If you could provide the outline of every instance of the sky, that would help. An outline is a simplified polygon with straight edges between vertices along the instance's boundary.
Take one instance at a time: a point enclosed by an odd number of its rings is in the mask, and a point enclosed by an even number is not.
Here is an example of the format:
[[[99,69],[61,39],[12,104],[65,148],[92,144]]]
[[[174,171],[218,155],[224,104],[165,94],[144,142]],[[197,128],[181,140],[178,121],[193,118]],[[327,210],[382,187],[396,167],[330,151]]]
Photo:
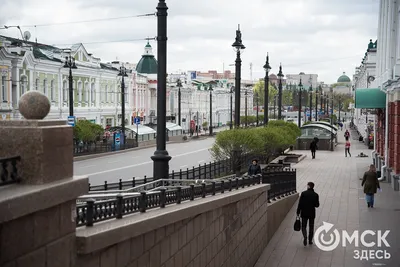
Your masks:
[[[355,68],[360,65],[370,39],[376,40],[378,23],[379,0],[195,0],[166,0],[168,7],[168,74],[190,70],[206,71],[211,70],[234,70],[235,53],[231,45],[234,41],[238,24],[242,31],[243,44],[247,47],[242,54],[242,79],[258,79],[265,75],[263,68],[268,51],[273,74],[277,73],[281,62],[283,74],[297,74],[301,72],[318,74],[318,80],[329,84],[335,82],[344,71],[351,79]],[[155,13],[158,0],[34,0],[1,0],[0,25],[19,25],[23,31],[30,31],[32,40],[65,48],[77,43],[83,43],[88,52],[106,62],[117,60],[125,62],[137,63],[143,54],[146,43],[145,38],[157,36],[157,20],[156,16],[140,17],[132,17],[138,15]],[[20,37],[19,31],[14,28],[0,30],[0,35]],[[157,45],[155,41],[149,41],[156,55]],[[108,18],[127,17],[123,19],[110,19]],[[250,68],[251,62],[253,66],[251,73]]]

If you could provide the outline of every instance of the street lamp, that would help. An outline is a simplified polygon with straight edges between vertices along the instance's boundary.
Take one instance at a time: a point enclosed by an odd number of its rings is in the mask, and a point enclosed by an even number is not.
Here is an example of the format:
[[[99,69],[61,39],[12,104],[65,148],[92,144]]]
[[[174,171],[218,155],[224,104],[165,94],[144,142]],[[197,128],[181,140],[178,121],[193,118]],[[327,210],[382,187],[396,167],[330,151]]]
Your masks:
[[[333,91],[331,88],[331,109],[332,111],[330,117],[331,117],[330,122],[333,127],[333,108],[334,110],[333,102],[334,100]],[[334,150],[333,145],[334,135],[333,137],[333,133],[331,130],[331,151],[333,151]]]
[[[256,104],[256,109],[257,107],[256,112],[256,125],[258,128],[259,124],[259,103],[258,92],[255,92]]]
[[[302,80],[300,76],[300,81],[298,86],[299,88],[299,99],[298,116],[298,126],[300,129],[301,125],[301,121],[302,115],[301,116],[302,106],[302,87],[303,89]]]
[[[276,107],[277,95],[275,95],[274,98],[274,119],[276,119]]]
[[[246,49],[242,42],[242,35],[240,29],[240,23],[238,26],[238,30],[236,30],[236,36],[235,41],[232,45],[236,52],[235,71],[235,127],[240,127],[240,108],[241,88],[241,59],[240,54],[241,56],[241,50],[242,50]]]
[[[249,126],[248,125],[247,108],[248,110],[247,98],[248,92],[246,88],[245,91],[245,127]]]
[[[312,84],[311,84],[309,89],[310,99],[310,104],[309,102],[310,106],[309,111],[310,112],[310,116],[309,120],[311,123],[312,119]]]
[[[157,8],[157,57],[158,61],[157,68],[157,131],[156,150],[151,158],[154,162],[153,167],[153,175],[154,179],[168,178],[169,172],[169,162],[171,159],[166,148],[166,135],[167,131],[166,126],[166,106],[167,80],[166,82],[167,74],[167,18],[168,14],[167,12],[168,8],[164,0],[159,0]]]
[[[232,96],[235,89],[233,86],[230,89],[230,127],[231,131],[233,127],[233,96]]]
[[[282,72],[282,66],[280,63],[279,72],[277,76],[279,77],[279,83],[278,90],[279,88],[278,95],[278,120],[281,120],[282,118],[281,111],[282,113],[282,79],[284,76]]]
[[[77,69],[77,67],[75,63],[75,58],[70,55],[70,56],[65,57],[65,62],[63,67],[65,68],[69,68],[69,110],[69,116],[73,116],[74,103],[73,86],[73,82],[72,69]]]
[[[315,96],[316,103],[315,106],[315,121],[318,121],[318,97],[319,91],[317,86]]]
[[[268,119],[269,113],[268,115],[269,109],[269,72],[271,69],[269,62],[269,57],[268,53],[267,53],[265,65],[263,67],[265,71],[264,86],[264,126],[267,126],[269,118]]]
[[[209,131],[209,135],[211,136],[213,135],[212,120],[212,95],[213,89],[211,84],[209,85],[210,97],[210,116]]]
[[[180,79],[177,80],[178,94],[178,121],[179,119],[178,125],[181,126],[181,120],[182,122],[181,117],[181,90],[182,84]]]
[[[338,99],[338,122],[340,122],[341,116],[340,117],[341,113],[341,97],[339,94]]]
[[[121,81],[121,115],[122,121],[121,125],[123,138],[123,142],[124,146],[126,144],[125,131],[125,86],[124,77],[128,77],[127,73],[126,72],[126,68],[123,66],[121,66],[119,71],[118,76],[121,76],[122,80]],[[138,137],[138,132],[137,135]]]

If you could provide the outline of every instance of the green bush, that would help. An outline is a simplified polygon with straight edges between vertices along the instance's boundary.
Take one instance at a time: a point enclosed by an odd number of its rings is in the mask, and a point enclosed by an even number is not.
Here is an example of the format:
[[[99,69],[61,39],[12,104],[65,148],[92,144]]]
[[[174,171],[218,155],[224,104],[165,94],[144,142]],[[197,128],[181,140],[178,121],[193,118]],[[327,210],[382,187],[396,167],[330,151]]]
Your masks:
[[[210,151],[215,160],[220,160],[234,157],[235,149],[239,150],[243,155],[248,153],[266,156],[267,158],[280,152],[294,144],[296,142],[296,138],[301,135],[301,130],[294,123],[282,121],[270,121],[267,127],[247,128],[236,129],[224,131],[218,133],[214,144]]]
[[[91,122],[87,120],[79,120],[73,128],[74,138],[80,141],[87,142],[96,141],[104,132],[104,130],[101,125],[96,124]]]

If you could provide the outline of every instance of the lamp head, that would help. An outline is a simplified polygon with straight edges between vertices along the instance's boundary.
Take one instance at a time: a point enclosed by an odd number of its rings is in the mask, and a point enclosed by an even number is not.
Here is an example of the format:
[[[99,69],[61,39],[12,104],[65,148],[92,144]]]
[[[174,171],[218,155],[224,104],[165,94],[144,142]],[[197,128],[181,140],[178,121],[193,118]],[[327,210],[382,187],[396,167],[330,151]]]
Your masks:
[[[278,76],[281,80],[283,76],[284,78],[284,75],[282,71],[282,66],[280,63],[279,72],[277,76]]]
[[[242,50],[246,48],[243,44],[242,41],[242,35],[240,29],[240,23],[238,26],[238,30],[236,30],[236,36],[235,41],[232,45],[232,47],[236,49],[236,51],[238,51]]]
[[[266,61],[266,62],[264,66],[263,65],[264,70],[268,73],[271,69],[269,62],[269,56],[267,52]]]
[[[71,68],[73,69],[77,69],[77,67],[75,63],[75,58],[72,57],[72,64]]]

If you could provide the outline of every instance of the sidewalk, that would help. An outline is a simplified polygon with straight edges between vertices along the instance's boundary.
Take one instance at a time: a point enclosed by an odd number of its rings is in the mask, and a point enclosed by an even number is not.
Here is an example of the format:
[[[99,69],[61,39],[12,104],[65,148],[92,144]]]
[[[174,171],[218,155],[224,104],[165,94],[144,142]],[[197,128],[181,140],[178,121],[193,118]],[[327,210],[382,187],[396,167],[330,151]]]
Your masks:
[[[324,252],[315,245],[304,247],[302,243],[303,238],[301,232],[294,232],[293,227],[297,205],[296,203],[283,222],[254,267],[297,267],[301,266],[320,267],[347,267],[370,266],[381,266],[396,267],[400,266],[400,194],[393,191],[389,184],[381,182],[382,192],[375,195],[375,209],[368,209],[365,201],[360,178],[372,162],[371,153],[364,144],[352,139],[352,157],[347,159],[344,155],[344,132],[339,131],[338,138],[339,143],[334,152],[326,151],[317,151],[316,159],[312,160],[308,151],[298,151],[293,153],[307,153],[307,158],[294,166],[297,170],[297,188],[299,192],[305,190],[307,182],[312,181],[316,184],[315,189],[320,197],[320,206],[317,210],[317,215],[315,223],[316,230],[324,221],[335,225],[326,235],[325,231],[324,239],[328,245],[333,243],[328,241],[333,229],[346,230],[351,234],[355,230],[359,230],[360,234],[365,230],[391,230],[386,239],[391,246],[378,248],[376,245],[370,248],[361,247],[355,248],[353,244],[343,247],[341,241],[337,248],[330,252]],[[361,250],[385,250],[391,254],[391,259],[354,259],[354,249]],[[369,158],[361,158],[355,157],[361,152],[367,154]],[[376,241],[376,235],[373,240],[369,234],[366,241]]]

